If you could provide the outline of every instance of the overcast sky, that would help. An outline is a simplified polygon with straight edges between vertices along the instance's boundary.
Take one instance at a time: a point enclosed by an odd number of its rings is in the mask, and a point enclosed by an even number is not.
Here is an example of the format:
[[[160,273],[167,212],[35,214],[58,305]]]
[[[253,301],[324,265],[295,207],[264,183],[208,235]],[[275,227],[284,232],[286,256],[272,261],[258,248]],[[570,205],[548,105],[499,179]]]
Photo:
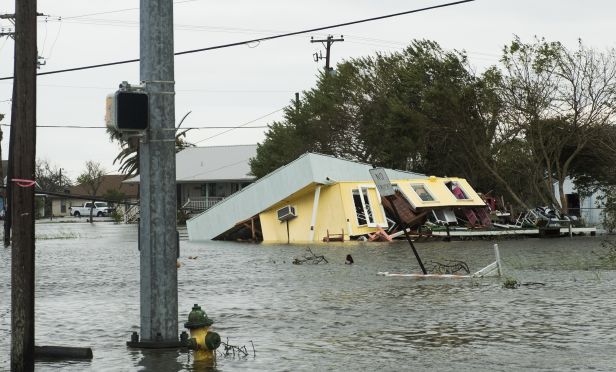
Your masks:
[[[492,64],[497,64],[502,47],[516,35],[529,42],[536,35],[574,47],[579,37],[588,45],[599,49],[614,48],[616,2],[605,0],[477,0],[466,4],[315,33],[242,46],[175,57],[175,66],[177,122],[190,110],[183,127],[232,126],[240,125],[275,112],[246,126],[262,126],[282,117],[279,109],[289,104],[295,93],[310,89],[323,63],[314,63],[312,54],[324,48],[310,42],[310,36],[317,38],[344,35],[345,42],[335,43],[332,48],[332,64],[350,58],[400,50],[414,38],[434,39],[445,48],[466,50],[473,65],[479,71]],[[175,50],[180,51],[206,47],[395,13],[448,2],[433,0],[340,0],[336,1],[230,0],[176,0],[174,8]],[[49,16],[38,18],[38,52],[46,61],[40,72],[135,58],[139,58],[139,0],[38,0],[38,11]],[[38,77],[37,118],[39,125],[104,126],[105,96],[115,91],[121,81],[139,82],[138,63]],[[64,169],[73,180],[82,171],[86,160],[99,161],[109,173],[117,173],[117,168],[112,163],[120,147],[110,142],[104,129],[73,129],[39,128],[37,132],[37,157]],[[202,146],[256,143],[263,140],[265,129],[237,129],[221,135],[222,129],[190,130],[188,140]],[[13,40],[0,37],[0,77],[13,76]],[[0,113],[7,114],[1,124],[9,124],[10,117],[12,80],[0,81]],[[9,128],[3,126],[2,157],[7,159]],[[13,13],[14,1],[2,1],[1,13]],[[10,23],[2,19],[0,27],[11,27]]]

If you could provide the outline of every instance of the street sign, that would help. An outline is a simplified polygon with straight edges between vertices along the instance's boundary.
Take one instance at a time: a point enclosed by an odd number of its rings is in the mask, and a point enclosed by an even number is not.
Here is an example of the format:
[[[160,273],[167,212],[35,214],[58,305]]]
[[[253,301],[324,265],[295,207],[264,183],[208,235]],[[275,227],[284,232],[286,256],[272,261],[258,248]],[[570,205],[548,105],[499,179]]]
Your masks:
[[[384,168],[380,167],[381,168],[373,168],[369,170],[372,177],[381,196],[390,196],[395,195],[395,191],[388,177]]]

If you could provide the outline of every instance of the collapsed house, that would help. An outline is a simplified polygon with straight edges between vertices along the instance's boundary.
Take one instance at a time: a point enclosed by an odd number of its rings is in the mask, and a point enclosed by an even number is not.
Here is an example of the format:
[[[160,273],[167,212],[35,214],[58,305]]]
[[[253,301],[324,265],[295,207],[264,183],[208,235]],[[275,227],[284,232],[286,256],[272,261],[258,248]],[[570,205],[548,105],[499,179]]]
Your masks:
[[[453,210],[470,211],[478,221],[485,217],[481,213],[485,208],[485,203],[465,179],[457,178],[443,178],[390,169],[386,172],[396,191],[396,198],[389,200],[381,197],[369,173],[370,165],[313,153],[306,153],[294,161],[278,169],[220,202],[202,213],[187,221],[189,240],[246,240],[270,242],[300,243],[337,240],[347,240],[389,229],[398,224],[410,225],[423,223],[431,212],[438,222],[448,223],[457,221]]]

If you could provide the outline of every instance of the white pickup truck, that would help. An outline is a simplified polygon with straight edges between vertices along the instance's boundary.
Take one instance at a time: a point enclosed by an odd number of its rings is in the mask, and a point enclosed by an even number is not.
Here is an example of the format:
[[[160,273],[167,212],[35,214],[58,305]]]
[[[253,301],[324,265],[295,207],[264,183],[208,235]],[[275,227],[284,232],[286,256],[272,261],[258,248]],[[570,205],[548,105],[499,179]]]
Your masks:
[[[92,209],[92,216],[102,217],[106,216],[110,214],[112,210],[106,202],[94,202],[94,207],[91,202],[85,202],[83,206],[72,206],[69,208],[70,214],[76,217],[86,216],[90,216],[90,209]]]

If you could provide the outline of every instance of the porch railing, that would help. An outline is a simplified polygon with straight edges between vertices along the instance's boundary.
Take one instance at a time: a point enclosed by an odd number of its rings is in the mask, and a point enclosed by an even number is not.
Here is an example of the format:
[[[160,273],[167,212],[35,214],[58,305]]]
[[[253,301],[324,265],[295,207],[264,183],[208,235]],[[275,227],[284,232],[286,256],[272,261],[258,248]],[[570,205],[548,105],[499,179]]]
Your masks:
[[[189,197],[186,202],[182,207],[183,209],[198,210],[198,211],[205,210],[210,208],[217,203],[223,200],[225,197]]]

